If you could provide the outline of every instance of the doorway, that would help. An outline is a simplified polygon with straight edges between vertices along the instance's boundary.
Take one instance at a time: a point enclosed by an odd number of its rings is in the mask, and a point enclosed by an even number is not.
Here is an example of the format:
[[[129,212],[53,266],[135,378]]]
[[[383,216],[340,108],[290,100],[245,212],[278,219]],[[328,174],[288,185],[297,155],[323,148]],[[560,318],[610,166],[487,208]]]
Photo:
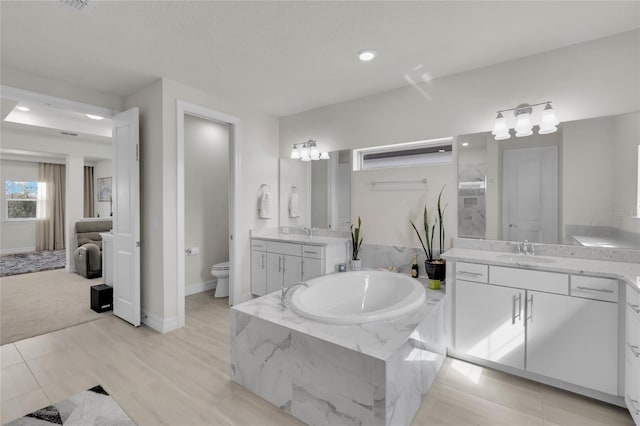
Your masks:
[[[197,273],[203,278],[200,290],[208,290],[204,277],[209,269],[222,258],[227,245],[221,244],[217,247],[210,247],[214,257],[210,261],[201,256],[198,261],[190,262],[195,259],[194,250],[199,253],[201,248],[200,242],[193,244],[188,239],[193,233],[192,225],[187,226],[187,221],[192,213],[201,215],[201,228],[210,230],[218,241],[222,234],[226,234],[228,242],[229,280],[229,305],[233,305],[240,297],[241,284],[238,273],[239,245],[234,240],[239,225],[236,219],[238,193],[237,186],[238,179],[239,147],[238,141],[240,129],[240,119],[235,117],[181,101],[177,102],[177,225],[178,229],[177,250],[178,296],[178,318],[179,326],[185,326],[185,297],[187,293],[187,280],[193,280],[193,270],[187,272],[187,262],[196,264]],[[222,204],[228,205],[227,224],[226,229],[207,225],[215,224],[216,218],[206,217],[207,213],[188,212],[187,204],[191,196],[186,186],[191,171],[186,170],[190,165],[186,134],[189,120],[200,124],[209,123],[209,129],[226,134],[227,143],[226,154],[227,175],[228,179],[226,198]],[[217,184],[215,192],[209,195],[219,199],[223,193]],[[211,208],[210,214],[220,213],[219,209]],[[191,287],[189,293],[194,292]]]
[[[522,241],[526,240],[536,243],[558,244],[558,146],[552,146],[527,148],[511,149],[503,151],[502,219],[503,239],[510,241]]]

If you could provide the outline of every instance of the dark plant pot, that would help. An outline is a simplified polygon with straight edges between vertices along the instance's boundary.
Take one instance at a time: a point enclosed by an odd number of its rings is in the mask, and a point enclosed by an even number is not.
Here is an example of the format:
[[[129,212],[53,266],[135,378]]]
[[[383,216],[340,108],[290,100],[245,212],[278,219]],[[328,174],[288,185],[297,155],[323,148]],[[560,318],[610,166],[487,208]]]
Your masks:
[[[427,275],[430,280],[438,280],[444,283],[446,276],[446,264],[445,260],[441,259],[430,261],[425,261],[425,267]]]

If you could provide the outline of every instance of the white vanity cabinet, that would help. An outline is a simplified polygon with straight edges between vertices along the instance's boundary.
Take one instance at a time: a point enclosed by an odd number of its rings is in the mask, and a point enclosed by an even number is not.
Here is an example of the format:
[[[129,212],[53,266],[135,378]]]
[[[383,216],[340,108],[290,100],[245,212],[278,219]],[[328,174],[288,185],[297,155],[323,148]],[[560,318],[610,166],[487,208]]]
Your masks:
[[[551,272],[456,262],[453,354],[484,360],[612,395],[618,395],[618,312],[617,295],[618,281],[601,278],[577,276]]]
[[[610,302],[527,290],[526,317],[527,336],[526,361],[526,370],[531,372],[613,395],[618,394],[618,304]]]
[[[625,315],[625,343],[624,347],[625,353],[625,402],[634,420],[636,425],[640,425],[640,292],[627,285],[626,292]]]
[[[455,303],[457,315],[455,325],[455,332],[456,350],[468,355],[524,370],[524,351],[525,329],[523,319],[523,305],[524,291],[517,289],[466,281],[456,280],[456,296]]]
[[[269,240],[257,238],[251,238],[252,252],[252,277],[251,285],[252,293],[259,296],[267,294],[277,290],[283,286],[289,286],[298,282],[308,280],[334,271],[335,265],[346,261],[347,248],[346,240],[338,240],[333,244],[310,244],[305,242]]]
[[[260,240],[251,240],[251,281],[252,293],[258,295],[265,295],[267,292],[267,264],[266,241]]]
[[[279,289],[283,286],[289,286],[302,280],[302,261],[301,257],[302,249],[300,244],[279,242],[267,241],[267,274],[266,293],[270,293]]]

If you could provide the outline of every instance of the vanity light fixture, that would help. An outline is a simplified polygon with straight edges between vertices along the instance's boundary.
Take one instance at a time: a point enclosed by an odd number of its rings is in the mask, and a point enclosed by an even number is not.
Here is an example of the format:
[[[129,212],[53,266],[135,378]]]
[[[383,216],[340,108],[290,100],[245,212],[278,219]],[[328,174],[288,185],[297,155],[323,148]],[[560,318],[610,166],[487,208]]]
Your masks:
[[[369,49],[365,49],[360,51],[357,53],[357,56],[360,61],[367,62],[372,60],[376,57],[377,53],[376,51]]]
[[[303,143],[293,144],[293,145],[290,157],[292,159],[299,159],[304,162],[320,160],[325,160],[330,158],[328,152],[320,152],[317,147],[317,143],[313,140],[308,141]]]
[[[559,122],[551,105],[551,101],[534,104],[521,104],[514,108],[498,111],[494,126],[492,133],[496,140],[502,140],[509,139],[511,135],[502,112],[513,111],[516,118],[515,137],[523,137],[533,135],[533,125],[531,118],[534,106],[546,105],[542,113],[542,118],[539,127],[538,134],[548,134],[557,131],[557,126]]]

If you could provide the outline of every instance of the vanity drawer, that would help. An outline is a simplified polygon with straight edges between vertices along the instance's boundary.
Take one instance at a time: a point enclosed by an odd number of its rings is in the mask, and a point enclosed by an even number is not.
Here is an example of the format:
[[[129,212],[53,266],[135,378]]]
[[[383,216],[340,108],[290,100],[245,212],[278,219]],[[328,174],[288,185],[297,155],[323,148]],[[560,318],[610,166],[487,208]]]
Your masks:
[[[536,271],[505,267],[494,266],[490,266],[489,271],[491,284],[513,287],[550,293],[568,295],[569,293],[569,276],[565,274],[541,271]]]
[[[251,248],[252,250],[261,251],[266,251],[266,241],[262,240],[251,239]]]
[[[310,258],[321,259],[322,257],[322,246],[304,245],[302,247],[302,253],[303,257]]]
[[[605,278],[574,275],[571,275],[571,296],[607,301],[618,303],[618,280]]]
[[[286,255],[301,256],[301,244],[267,241],[267,251],[271,253],[285,254]]]
[[[627,285],[626,292],[626,309],[630,311],[634,314],[638,321],[640,321],[640,293],[634,289],[629,285]]]
[[[489,282],[488,281],[488,265],[476,264],[472,263],[460,262],[456,262],[456,279],[485,283]]]

